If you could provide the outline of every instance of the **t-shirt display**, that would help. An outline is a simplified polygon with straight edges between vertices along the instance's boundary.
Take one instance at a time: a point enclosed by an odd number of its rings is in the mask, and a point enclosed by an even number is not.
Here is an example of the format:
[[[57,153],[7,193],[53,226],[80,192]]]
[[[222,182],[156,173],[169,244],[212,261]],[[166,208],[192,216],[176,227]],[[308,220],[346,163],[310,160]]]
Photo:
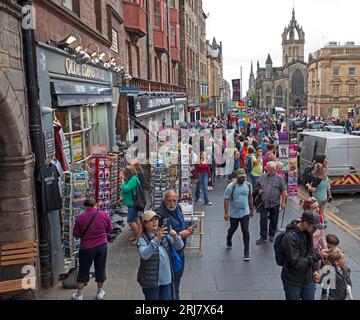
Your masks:
[[[49,213],[47,212],[58,210],[62,208],[62,201],[59,188],[59,179],[60,175],[55,165],[51,164],[41,166],[40,170],[37,177],[37,182],[40,184],[41,188],[42,204],[42,208],[44,213]]]

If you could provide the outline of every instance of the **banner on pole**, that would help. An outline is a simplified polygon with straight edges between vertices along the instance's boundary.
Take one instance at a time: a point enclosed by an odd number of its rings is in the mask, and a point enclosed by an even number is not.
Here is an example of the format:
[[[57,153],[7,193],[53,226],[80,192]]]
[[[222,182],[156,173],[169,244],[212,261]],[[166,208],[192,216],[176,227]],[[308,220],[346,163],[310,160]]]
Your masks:
[[[241,100],[240,83],[240,79],[234,79],[233,81],[232,79],[233,93],[233,99],[231,100],[235,101],[239,101]]]

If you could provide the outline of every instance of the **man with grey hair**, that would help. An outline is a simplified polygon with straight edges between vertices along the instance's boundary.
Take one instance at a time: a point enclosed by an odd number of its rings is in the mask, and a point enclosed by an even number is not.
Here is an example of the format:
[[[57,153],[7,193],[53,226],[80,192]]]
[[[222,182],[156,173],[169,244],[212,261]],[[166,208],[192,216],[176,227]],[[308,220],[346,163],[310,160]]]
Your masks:
[[[164,196],[164,200],[157,213],[161,218],[162,220],[166,219],[170,219],[170,224],[171,228],[177,232],[182,238],[184,243],[184,248],[180,251],[178,253],[181,258],[183,262],[183,267],[185,264],[185,260],[184,249],[186,245],[186,238],[194,233],[194,228],[195,227],[191,226],[187,229],[185,225],[185,220],[180,206],[178,203],[178,196],[175,190],[171,190],[166,191]],[[175,300],[179,300],[180,298],[179,294],[180,288],[180,281],[183,274],[183,270],[180,272],[174,274]]]
[[[268,217],[270,221],[269,226],[269,233],[270,241],[274,242],[275,237],[277,229],[280,206],[284,210],[286,206],[287,192],[287,187],[284,179],[279,175],[276,172],[277,165],[276,162],[271,161],[267,163],[267,173],[260,177],[258,181],[260,185],[260,191],[259,191],[262,195],[262,199],[263,205],[260,212],[260,238],[256,242],[256,244],[260,244],[264,243],[267,239],[268,233]]]

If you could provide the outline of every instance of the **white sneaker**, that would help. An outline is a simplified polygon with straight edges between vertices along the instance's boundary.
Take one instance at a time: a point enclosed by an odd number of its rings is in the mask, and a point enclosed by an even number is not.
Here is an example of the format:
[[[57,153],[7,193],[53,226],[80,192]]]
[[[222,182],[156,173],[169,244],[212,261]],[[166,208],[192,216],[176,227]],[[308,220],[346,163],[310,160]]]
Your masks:
[[[105,292],[102,288],[101,291],[96,294],[96,299],[99,300],[104,300],[104,297],[106,293]]]
[[[202,202],[202,200],[200,199],[196,200],[194,201],[196,202]]]
[[[210,185],[208,188],[208,191],[212,191],[213,189]]]
[[[83,293],[78,294],[80,293],[76,292],[74,292],[76,293],[73,293],[72,298],[74,300],[83,300]]]

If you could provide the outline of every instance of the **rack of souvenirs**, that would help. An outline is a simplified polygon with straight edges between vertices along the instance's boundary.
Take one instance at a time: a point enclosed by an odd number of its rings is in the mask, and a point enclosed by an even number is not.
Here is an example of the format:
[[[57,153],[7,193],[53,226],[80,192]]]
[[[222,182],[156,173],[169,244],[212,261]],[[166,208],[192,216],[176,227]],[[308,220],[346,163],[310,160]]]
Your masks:
[[[64,173],[63,194],[62,226],[64,255],[66,259],[64,263],[69,264],[73,258],[74,259],[75,255],[78,251],[80,243],[80,240],[73,237],[73,228],[78,217],[84,210],[83,204],[85,199],[87,199],[89,195],[88,174],[87,172],[82,170],[73,168],[72,170]]]
[[[111,212],[111,209],[115,207],[118,200],[119,178],[118,171],[119,173],[119,164],[118,155],[114,154],[104,155],[98,155],[94,154],[87,159],[87,169],[89,173],[89,177],[90,197],[96,200],[99,209],[106,211],[110,216]]]
[[[123,203],[122,200],[121,194],[122,186],[123,182],[121,178],[123,177],[125,167],[126,167],[125,149],[124,148],[120,148],[118,154],[118,158],[117,171],[118,169],[117,178],[117,196],[116,203],[117,205],[121,205]]]
[[[169,185],[170,171],[168,167],[162,164],[156,164],[152,166],[151,171],[151,178],[152,184],[151,188],[152,192],[151,196],[152,202],[152,206],[153,210],[157,210],[160,207],[163,200],[163,196],[165,192],[169,189]]]
[[[179,198],[181,202],[193,203],[192,194],[191,168],[190,163],[188,147],[187,145],[183,144],[181,149],[180,158],[179,163],[180,161],[180,174],[179,172],[180,178],[180,191]]]

